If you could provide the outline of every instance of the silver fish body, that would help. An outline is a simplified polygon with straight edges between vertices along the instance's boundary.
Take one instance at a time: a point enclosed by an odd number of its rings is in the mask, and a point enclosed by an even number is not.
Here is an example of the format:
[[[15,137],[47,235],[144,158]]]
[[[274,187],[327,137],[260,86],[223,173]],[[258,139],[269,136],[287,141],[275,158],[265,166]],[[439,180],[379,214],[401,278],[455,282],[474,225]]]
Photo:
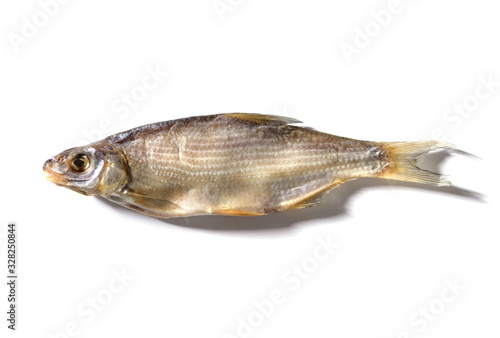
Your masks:
[[[46,162],[44,169],[53,182],[85,194],[99,195],[124,206],[157,217],[174,217],[207,214],[238,215],[259,215],[315,205],[321,202],[323,195],[343,182],[360,177],[382,177],[436,185],[447,185],[440,175],[415,167],[415,156],[441,147],[450,148],[448,144],[433,141],[386,143],[363,141],[340,137],[293,125],[297,120],[277,116],[235,113],[194,117],[152,124],[119,133],[85,147],[69,149]],[[86,158],[88,159],[87,168],[80,173],[72,171]],[[85,179],[74,179],[85,175]]]

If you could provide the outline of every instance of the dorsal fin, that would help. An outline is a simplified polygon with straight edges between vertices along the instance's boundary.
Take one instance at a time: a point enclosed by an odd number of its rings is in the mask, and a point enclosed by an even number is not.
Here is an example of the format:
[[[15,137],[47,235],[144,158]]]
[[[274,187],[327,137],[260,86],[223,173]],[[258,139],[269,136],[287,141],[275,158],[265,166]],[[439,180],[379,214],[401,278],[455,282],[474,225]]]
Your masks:
[[[258,114],[246,113],[227,113],[226,116],[241,119],[247,121],[253,122],[259,124],[265,124],[278,125],[282,124],[303,123],[296,119],[288,117],[275,115]]]

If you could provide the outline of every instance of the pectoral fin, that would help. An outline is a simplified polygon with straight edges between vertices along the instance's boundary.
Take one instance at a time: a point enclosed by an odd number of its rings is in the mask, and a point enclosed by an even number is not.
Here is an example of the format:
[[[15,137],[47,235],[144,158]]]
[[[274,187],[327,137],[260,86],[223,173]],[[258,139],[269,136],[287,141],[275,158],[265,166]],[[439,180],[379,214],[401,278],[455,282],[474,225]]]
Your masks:
[[[189,213],[178,205],[168,200],[148,197],[138,192],[129,190],[125,190],[117,194],[107,195],[105,198],[128,208],[151,216],[164,218],[173,217],[185,216]]]
[[[172,209],[180,208],[179,206],[173,203],[168,200],[163,199],[159,199],[148,197],[139,193],[128,190],[127,189],[124,193],[125,196],[129,197],[131,201],[135,204],[145,208],[157,211],[164,211]]]

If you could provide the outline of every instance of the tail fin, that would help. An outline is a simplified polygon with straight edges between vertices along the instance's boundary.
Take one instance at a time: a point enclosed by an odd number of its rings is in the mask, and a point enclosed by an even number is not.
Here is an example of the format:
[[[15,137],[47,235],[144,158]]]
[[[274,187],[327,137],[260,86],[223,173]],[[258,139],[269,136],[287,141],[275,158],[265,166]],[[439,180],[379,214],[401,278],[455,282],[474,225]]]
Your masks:
[[[443,175],[416,167],[417,156],[440,148],[451,149],[456,149],[456,147],[449,143],[437,141],[418,141],[416,142],[388,142],[380,143],[381,148],[385,154],[388,164],[384,170],[376,176],[384,178],[425,184],[437,186],[449,186],[452,184],[448,181],[443,179]]]

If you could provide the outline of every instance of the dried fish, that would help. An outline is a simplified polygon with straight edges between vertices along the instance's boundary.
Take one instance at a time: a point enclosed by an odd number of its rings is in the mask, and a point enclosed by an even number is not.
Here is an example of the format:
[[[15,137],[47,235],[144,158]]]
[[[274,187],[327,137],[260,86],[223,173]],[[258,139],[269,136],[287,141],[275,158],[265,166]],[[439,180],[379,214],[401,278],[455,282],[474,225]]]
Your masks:
[[[375,177],[442,186],[450,185],[440,174],[418,168],[415,161],[418,155],[441,148],[455,149],[451,144],[437,141],[397,142],[369,142],[340,137],[292,125],[301,122],[291,118],[269,115],[232,113],[194,117],[151,124],[116,134],[86,146],[69,149],[46,161],[43,168],[49,180],[56,184],[86,195],[98,195],[126,207],[152,216],[164,218],[208,214],[248,216],[314,206],[322,202],[324,195],[344,182],[361,177]]]

